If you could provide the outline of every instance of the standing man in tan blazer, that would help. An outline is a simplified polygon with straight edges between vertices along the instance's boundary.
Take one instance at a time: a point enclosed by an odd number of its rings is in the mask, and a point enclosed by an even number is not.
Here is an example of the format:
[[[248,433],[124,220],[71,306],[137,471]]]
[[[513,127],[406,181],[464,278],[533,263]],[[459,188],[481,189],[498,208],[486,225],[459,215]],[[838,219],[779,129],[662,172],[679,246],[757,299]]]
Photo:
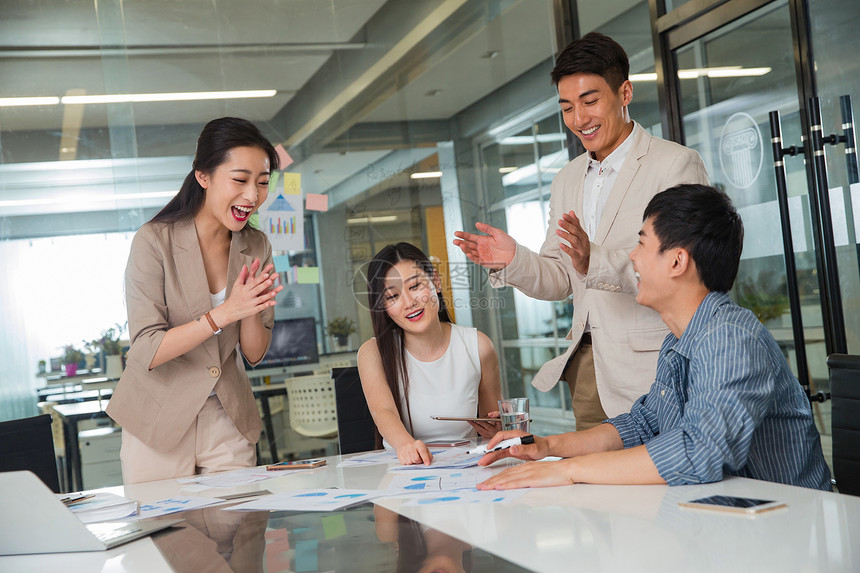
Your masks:
[[[278,157],[270,142],[248,120],[221,117],[206,124],[198,140],[194,163],[178,194],[149,222],[143,225],[134,237],[126,271],[125,288],[131,344],[126,367],[106,411],[123,429],[121,457],[124,484],[171,478],[257,465],[255,446],[261,431],[260,417],[239,352],[253,365],[264,358],[270,343],[276,293],[284,287],[274,285],[272,248],[265,234],[246,225],[249,217],[267,197],[269,176],[278,166]]]
[[[653,136],[629,118],[628,108],[633,96],[628,60],[623,48],[607,36],[593,32],[571,43],[559,56],[551,76],[558,90],[563,120],[587,151],[567,164],[554,179],[551,188],[549,228],[540,252],[535,254],[501,230],[480,222],[475,225],[482,235],[457,231],[455,242],[473,262],[488,268],[493,287],[514,286],[526,295],[543,300],[563,300],[572,294],[574,311],[567,352],[544,364],[531,383],[541,391],[549,391],[562,378],[569,384],[577,431],[587,429],[626,411],[653,384],[659,348],[668,330],[656,312],[635,303],[636,281],[628,256],[635,246],[644,208],[654,194],[680,183],[707,183],[707,173],[697,152]]]

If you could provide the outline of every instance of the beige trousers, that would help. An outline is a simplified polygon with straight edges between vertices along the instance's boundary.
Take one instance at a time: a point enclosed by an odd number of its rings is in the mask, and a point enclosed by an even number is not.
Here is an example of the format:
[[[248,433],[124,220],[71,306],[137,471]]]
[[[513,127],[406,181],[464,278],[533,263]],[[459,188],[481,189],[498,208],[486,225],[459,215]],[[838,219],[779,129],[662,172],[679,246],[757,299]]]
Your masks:
[[[574,413],[577,431],[585,430],[599,425],[607,417],[601,405],[597,389],[592,345],[589,339],[583,341],[575,351],[564,373],[564,379],[568,384],[570,389],[572,408]]]
[[[204,404],[193,423],[175,448],[168,452],[156,451],[127,431],[123,431],[120,456],[122,464],[123,481],[125,485],[248,467],[256,466],[256,448],[238,431],[216,396],[210,396]]]

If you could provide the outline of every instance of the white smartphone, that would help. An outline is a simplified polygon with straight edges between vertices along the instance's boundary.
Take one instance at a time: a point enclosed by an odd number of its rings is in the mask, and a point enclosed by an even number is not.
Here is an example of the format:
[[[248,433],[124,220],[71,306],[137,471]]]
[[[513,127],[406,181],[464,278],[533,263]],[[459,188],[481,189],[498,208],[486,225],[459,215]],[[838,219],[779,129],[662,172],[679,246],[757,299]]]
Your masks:
[[[686,508],[724,511],[738,514],[755,515],[765,512],[781,508],[788,507],[785,503],[780,501],[756,499],[721,495],[707,497],[686,502],[679,502],[679,507]]]

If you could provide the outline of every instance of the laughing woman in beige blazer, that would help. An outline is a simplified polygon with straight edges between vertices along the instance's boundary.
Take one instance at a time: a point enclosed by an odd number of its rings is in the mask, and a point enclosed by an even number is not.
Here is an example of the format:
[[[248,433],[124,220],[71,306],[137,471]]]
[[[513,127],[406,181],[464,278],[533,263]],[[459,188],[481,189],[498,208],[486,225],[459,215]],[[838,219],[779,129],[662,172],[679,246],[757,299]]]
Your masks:
[[[256,465],[255,448],[262,424],[239,353],[252,365],[263,359],[270,343],[276,293],[284,287],[275,285],[270,244],[263,233],[247,226],[248,217],[266,199],[270,172],[279,166],[276,151],[252,123],[236,118],[220,118],[207,123],[199,137],[193,167],[176,196],[135,234],[127,266],[125,285],[131,343],[127,365],[106,412],[123,427],[121,456],[124,484],[129,484]]]

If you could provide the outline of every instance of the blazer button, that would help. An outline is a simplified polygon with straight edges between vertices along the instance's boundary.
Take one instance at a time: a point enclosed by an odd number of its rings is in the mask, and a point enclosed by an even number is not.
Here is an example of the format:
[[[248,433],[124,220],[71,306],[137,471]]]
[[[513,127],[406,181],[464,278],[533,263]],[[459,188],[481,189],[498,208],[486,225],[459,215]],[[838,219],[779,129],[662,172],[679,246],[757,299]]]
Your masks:
[[[214,366],[213,366],[209,368],[209,372],[210,376],[214,378],[218,378],[219,377],[221,372],[219,368]]]

